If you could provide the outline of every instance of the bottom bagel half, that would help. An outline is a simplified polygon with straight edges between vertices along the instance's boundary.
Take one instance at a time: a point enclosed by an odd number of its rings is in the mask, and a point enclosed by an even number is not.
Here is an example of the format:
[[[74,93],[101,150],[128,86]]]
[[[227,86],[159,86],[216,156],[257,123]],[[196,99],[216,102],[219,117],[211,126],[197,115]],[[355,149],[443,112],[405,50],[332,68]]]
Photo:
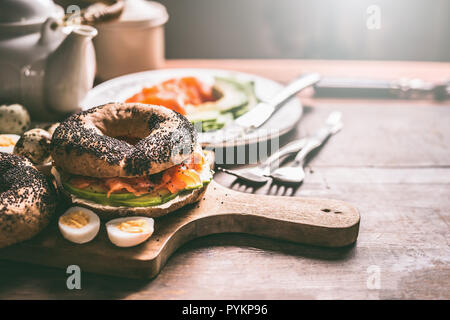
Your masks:
[[[150,217],[159,217],[181,208],[189,204],[199,201],[205,192],[209,183],[212,179],[211,161],[209,153],[205,158],[200,181],[193,182],[187,178],[188,183],[185,187],[181,187],[177,190],[158,189],[147,193],[139,194],[128,192],[126,188],[117,190],[113,192],[99,189],[94,183],[90,186],[86,187],[83,178],[81,184],[78,177],[62,172],[54,167],[52,172],[62,193],[72,204],[88,208],[99,214],[100,218],[107,219],[136,215]]]

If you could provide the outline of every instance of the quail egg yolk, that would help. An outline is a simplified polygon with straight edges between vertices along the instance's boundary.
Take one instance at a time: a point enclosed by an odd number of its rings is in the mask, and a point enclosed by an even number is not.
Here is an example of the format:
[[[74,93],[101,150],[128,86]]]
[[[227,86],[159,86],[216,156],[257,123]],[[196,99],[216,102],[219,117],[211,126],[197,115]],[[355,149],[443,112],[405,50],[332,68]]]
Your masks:
[[[131,220],[123,222],[117,225],[118,229],[124,232],[133,233],[147,233],[151,231],[150,228],[149,224],[145,220],[141,219],[136,219],[138,220]]]
[[[0,135],[0,147],[4,147],[13,146],[15,145],[15,141],[11,138],[7,136],[4,136]]]
[[[88,215],[84,212],[80,211],[74,211],[70,213],[60,217],[60,222],[63,224],[70,227],[77,228],[81,228],[85,226],[89,223],[90,219]]]

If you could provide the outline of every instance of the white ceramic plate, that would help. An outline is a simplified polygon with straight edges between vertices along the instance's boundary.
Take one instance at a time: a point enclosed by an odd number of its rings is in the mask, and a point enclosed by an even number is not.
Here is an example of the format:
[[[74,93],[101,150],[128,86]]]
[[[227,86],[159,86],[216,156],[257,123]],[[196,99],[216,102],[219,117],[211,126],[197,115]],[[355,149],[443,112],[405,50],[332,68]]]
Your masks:
[[[115,78],[102,83],[91,90],[89,92],[81,104],[82,109],[85,110],[100,105],[111,102],[122,102],[133,95],[138,92],[144,87],[152,86],[165,80],[176,77],[193,76],[205,81],[212,83],[214,76],[229,77],[233,77],[244,80],[251,80],[255,82],[255,89],[257,97],[263,100],[267,100],[282,89],[282,85],[272,80],[254,75],[240,72],[214,69],[187,69],[165,69],[135,73]],[[262,126],[258,129],[237,140],[224,143],[213,147],[228,147],[264,141],[278,137],[288,132],[295,126],[302,116],[302,106],[298,98],[294,98],[288,102],[282,107]]]

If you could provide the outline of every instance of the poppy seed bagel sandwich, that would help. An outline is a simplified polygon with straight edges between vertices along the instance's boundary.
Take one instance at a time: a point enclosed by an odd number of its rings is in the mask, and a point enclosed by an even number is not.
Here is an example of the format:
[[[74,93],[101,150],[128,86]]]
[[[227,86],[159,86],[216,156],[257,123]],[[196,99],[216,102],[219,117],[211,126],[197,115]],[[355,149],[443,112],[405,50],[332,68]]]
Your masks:
[[[50,180],[33,165],[29,160],[24,157],[7,153],[0,152],[0,248],[29,239],[43,230],[48,224],[52,216],[55,212],[57,200],[57,194],[55,188]]]
[[[94,210],[104,219],[137,214],[149,217],[161,216],[200,199],[212,178],[210,162],[198,143],[197,134],[192,124],[183,116],[176,112],[161,106],[132,103],[110,103],[72,115],[60,124],[54,131],[50,148],[54,164],[53,173],[64,194],[68,196],[73,203]]]

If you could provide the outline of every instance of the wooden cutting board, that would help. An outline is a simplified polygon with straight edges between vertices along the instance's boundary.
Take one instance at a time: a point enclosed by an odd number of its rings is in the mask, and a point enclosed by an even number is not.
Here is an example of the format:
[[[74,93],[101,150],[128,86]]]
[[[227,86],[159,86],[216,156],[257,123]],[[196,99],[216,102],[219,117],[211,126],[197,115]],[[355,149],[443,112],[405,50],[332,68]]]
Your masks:
[[[138,246],[130,248],[117,248],[108,240],[104,224],[101,228],[99,234],[92,242],[80,245],[71,243],[62,237],[55,221],[41,233],[32,239],[0,250],[0,258],[4,259],[56,267],[66,268],[70,265],[78,265],[82,271],[133,278],[153,278],[159,273],[171,255],[183,244],[195,238],[217,233],[235,232],[249,234],[307,244],[330,247],[339,247],[348,245],[356,241],[358,234],[360,217],[357,209],[346,202],[335,200],[258,195],[237,192],[226,188],[212,180],[202,200],[163,217],[155,219],[155,231],[148,241]]]

